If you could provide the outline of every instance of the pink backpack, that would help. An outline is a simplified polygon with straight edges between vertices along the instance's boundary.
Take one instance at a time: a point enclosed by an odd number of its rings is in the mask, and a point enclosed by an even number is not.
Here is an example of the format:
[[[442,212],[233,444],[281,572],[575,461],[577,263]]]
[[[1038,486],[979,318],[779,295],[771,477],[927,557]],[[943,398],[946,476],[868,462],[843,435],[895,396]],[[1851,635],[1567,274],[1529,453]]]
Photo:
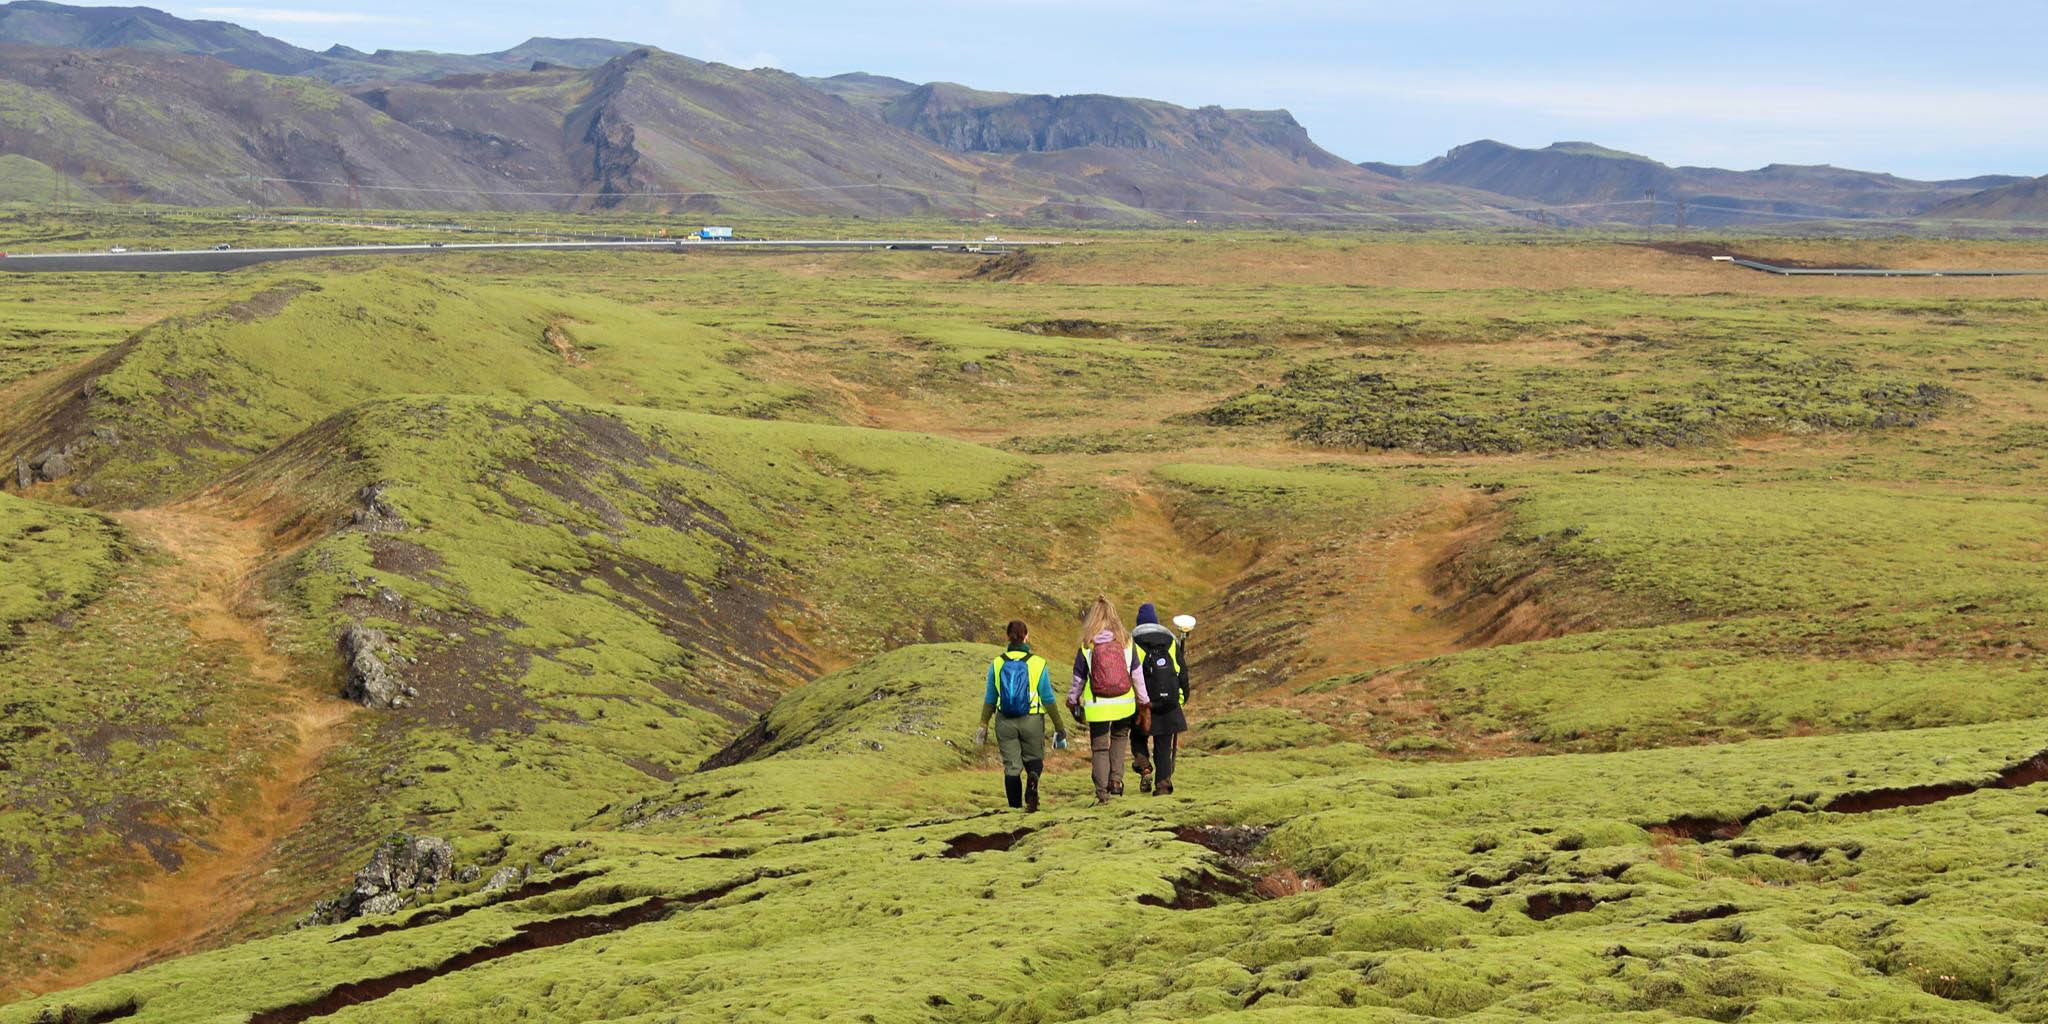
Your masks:
[[[1112,643],[1094,645],[1090,651],[1089,663],[1090,667],[1089,690],[1096,699],[1120,697],[1131,691],[1132,681],[1124,650]]]

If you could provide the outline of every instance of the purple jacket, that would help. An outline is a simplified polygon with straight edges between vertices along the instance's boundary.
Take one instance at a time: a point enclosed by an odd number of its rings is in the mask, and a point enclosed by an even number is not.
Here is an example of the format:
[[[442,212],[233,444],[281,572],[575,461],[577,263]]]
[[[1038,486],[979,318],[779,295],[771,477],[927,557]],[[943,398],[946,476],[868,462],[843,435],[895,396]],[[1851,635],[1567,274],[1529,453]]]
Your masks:
[[[1067,703],[1071,705],[1079,702],[1090,671],[1088,653],[1086,649],[1078,650],[1074,662],[1072,684],[1067,696]],[[1139,704],[1150,704],[1151,700],[1144,681],[1142,659],[1137,658],[1135,652],[1127,648],[1126,657],[1129,662],[1133,685]],[[1115,635],[1106,629],[1095,637],[1093,643],[1098,646],[1115,643]]]

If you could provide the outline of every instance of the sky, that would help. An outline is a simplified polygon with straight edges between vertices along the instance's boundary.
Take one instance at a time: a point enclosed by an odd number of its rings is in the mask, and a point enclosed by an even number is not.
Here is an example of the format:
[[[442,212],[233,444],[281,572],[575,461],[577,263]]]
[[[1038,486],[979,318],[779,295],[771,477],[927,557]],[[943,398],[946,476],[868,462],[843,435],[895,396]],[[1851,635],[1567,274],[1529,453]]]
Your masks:
[[[564,4],[556,0],[260,0],[261,5],[155,4],[180,16],[234,21],[300,45],[482,52],[507,48],[533,35],[609,37],[745,67],[771,66],[809,76],[864,70],[919,82],[943,80],[1003,91],[1138,95],[1182,104],[1289,109],[1323,147],[1351,160],[1414,164],[1481,137],[1529,147],[1582,139],[1676,163],[1748,169],[1771,163],[1824,163],[1922,178],[2048,173],[2048,59],[2048,5],[2035,0],[1718,1],[1660,4],[1640,0],[1329,2],[1322,0],[975,0],[971,3],[890,3],[867,0],[665,0],[634,4]]]

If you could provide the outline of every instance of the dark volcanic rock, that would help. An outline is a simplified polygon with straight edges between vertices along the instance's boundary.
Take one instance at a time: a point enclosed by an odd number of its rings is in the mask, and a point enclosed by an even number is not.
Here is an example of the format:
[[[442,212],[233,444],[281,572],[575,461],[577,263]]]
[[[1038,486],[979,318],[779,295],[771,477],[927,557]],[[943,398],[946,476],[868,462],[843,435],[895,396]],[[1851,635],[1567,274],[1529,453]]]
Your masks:
[[[409,698],[417,695],[417,691],[394,674],[391,666],[402,659],[383,632],[355,623],[345,631],[340,640],[340,647],[347,664],[348,676],[342,695],[367,707],[385,709],[403,707]]]
[[[367,864],[357,872],[351,889],[337,898],[318,902],[304,923],[336,923],[365,915],[390,913],[409,905],[418,895],[453,877],[454,851],[451,842],[437,837],[396,834],[382,842]]]
[[[56,451],[48,454],[42,458],[36,468],[40,479],[54,481],[69,475],[73,471],[72,458],[68,451]]]
[[[372,484],[364,488],[358,495],[361,506],[353,513],[352,520],[356,527],[371,532],[396,532],[408,529],[410,525],[395,508],[383,498],[384,484]]]

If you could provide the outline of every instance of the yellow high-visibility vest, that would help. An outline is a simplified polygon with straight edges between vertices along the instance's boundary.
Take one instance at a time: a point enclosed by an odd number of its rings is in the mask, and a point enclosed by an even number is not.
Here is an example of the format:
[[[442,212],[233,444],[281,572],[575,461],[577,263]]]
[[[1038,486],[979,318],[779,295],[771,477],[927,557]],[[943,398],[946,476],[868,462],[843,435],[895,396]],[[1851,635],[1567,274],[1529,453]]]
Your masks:
[[[1029,693],[1030,707],[1028,715],[1041,715],[1045,713],[1039,691],[1039,681],[1049,678],[1047,664],[1041,656],[1030,655],[1024,658],[1027,676],[1027,689]],[[999,692],[1003,667],[1006,662],[1020,660],[1015,656],[1022,653],[1011,651],[992,660],[991,671]]]
[[[1138,705],[1135,680],[1130,690],[1120,696],[1096,699],[1092,691],[1092,644],[1083,648],[1084,655],[1088,655],[1091,668],[1091,677],[1084,685],[1082,696],[1082,707],[1084,719],[1088,723],[1117,721],[1135,716]],[[1127,667],[1131,659],[1131,648],[1126,646],[1123,653]]]

